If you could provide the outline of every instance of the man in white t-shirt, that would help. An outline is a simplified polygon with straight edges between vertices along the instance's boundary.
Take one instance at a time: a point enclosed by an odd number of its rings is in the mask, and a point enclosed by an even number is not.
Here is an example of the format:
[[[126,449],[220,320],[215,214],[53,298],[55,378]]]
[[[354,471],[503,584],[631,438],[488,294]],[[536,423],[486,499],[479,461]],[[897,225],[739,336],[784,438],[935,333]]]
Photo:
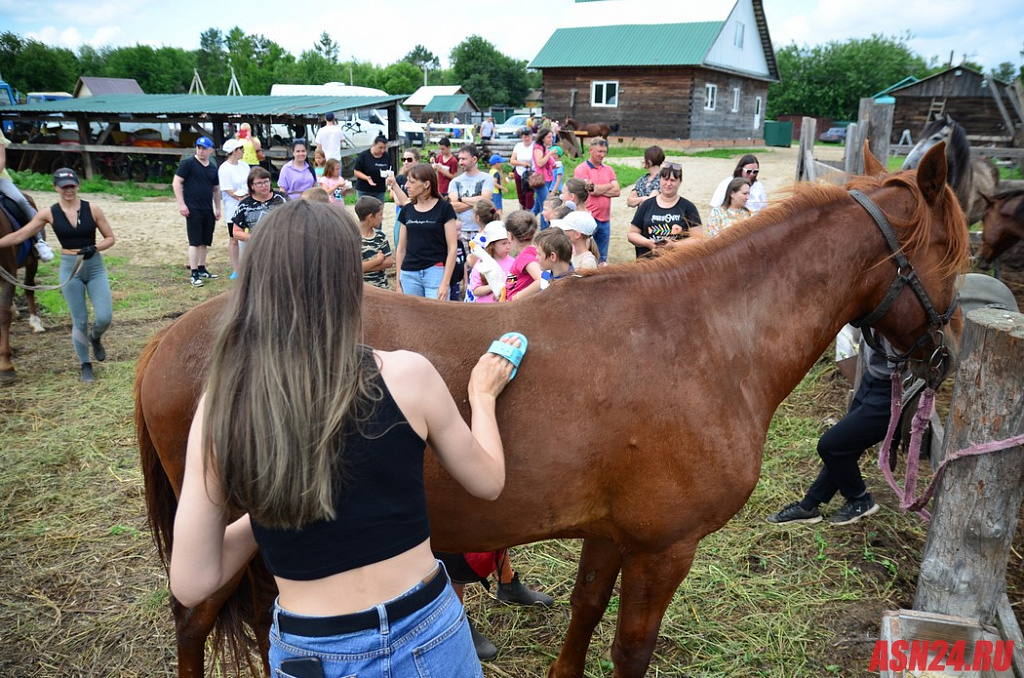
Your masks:
[[[317,132],[315,142],[317,146],[323,153],[326,160],[335,159],[341,161],[341,144],[343,133],[337,123],[333,112],[329,112],[325,114],[326,125]]]

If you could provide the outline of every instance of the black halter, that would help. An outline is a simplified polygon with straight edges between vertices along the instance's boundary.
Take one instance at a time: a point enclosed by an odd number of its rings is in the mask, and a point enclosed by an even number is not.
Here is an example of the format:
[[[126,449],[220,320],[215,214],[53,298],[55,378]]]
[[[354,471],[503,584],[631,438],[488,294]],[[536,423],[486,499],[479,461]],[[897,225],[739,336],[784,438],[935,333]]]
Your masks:
[[[948,324],[959,303],[959,296],[955,295],[949,308],[942,316],[937,312],[911,263],[903,253],[899,241],[884,214],[865,194],[858,190],[849,190],[850,194],[871,216],[886,240],[897,266],[897,274],[884,298],[873,311],[849,323],[856,328],[865,327],[864,338],[870,346],[881,353],[885,353],[870,328],[888,312],[905,287],[909,285],[918,298],[928,318],[929,328],[906,352],[898,355],[886,355],[889,361],[901,366],[910,361],[910,354],[935,340],[934,333],[938,334],[939,347],[929,361],[929,366],[936,374],[941,374],[941,368],[949,353],[943,342],[942,328]]]

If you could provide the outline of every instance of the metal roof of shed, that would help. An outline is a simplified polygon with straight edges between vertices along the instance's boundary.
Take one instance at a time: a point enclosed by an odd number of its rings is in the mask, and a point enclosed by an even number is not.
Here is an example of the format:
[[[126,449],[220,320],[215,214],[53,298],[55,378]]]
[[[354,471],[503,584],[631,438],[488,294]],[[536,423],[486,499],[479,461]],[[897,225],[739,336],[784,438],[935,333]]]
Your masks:
[[[606,66],[670,66],[701,65],[725,24],[722,20],[689,23],[605,26],[565,28],[558,28],[530,64],[530,68],[597,67]]]
[[[0,107],[0,115],[7,113],[23,114],[28,113],[77,115],[106,115],[165,116],[188,115],[290,116],[306,117],[319,116],[329,112],[361,108],[380,107],[390,103],[404,100],[404,96],[217,96],[198,95],[112,94],[34,104]]]
[[[430,101],[422,110],[423,113],[446,112],[458,112],[470,97],[466,94],[455,94],[453,95],[436,95]]]

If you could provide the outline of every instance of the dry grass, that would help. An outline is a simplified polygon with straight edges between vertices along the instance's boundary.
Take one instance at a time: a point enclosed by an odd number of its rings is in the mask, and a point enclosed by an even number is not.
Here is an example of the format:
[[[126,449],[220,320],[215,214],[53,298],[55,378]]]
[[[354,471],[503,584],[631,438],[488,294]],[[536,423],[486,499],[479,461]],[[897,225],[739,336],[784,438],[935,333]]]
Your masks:
[[[225,280],[198,290],[186,286],[179,268],[144,269],[116,259],[111,262],[118,308],[108,342],[109,360],[98,367],[98,383],[92,388],[79,383],[65,315],[47,317],[48,334],[32,337],[23,322],[14,327],[20,383],[0,392],[0,672],[4,676],[176,676],[173,624],[167,603],[167,582],[147,530],[132,422],[131,386],[135,360],[148,338],[173,318],[230,284]],[[800,495],[817,469],[815,443],[822,430],[843,414],[846,385],[828,362],[820,362],[778,412],[770,431],[761,480],[747,505],[727,526],[701,543],[692,570],[665,617],[649,676],[863,676],[883,610],[911,605],[925,528],[918,519],[886,508],[868,520],[846,528],[768,526],[762,518]],[[502,649],[498,659],[485,667],[486,676],[540,676],[555,657],[568,624],[579,542],[552,541],[514,549],[514,564],[528,582],[553,594],[557,603],[551,610],[503,606],[480,587],[470,587],[466,600],[470,616]],[[586,676],[611,676],[610,652],[618,600],[615,596],[592,642]],[[864,462],[869,485],[886,507],[895,505],[868,457]],[[1011,600],[1020,603],[1019,561],[1012,563]]]

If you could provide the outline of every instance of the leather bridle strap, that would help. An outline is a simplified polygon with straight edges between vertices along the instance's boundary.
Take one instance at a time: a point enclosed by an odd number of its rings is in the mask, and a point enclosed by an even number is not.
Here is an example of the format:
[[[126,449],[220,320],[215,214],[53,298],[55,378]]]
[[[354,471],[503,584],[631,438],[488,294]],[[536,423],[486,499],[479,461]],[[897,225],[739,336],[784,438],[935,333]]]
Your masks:
[[[902,248],[890,224],[882,211],[861,191],[855,189],[849,191],[851,197],[866,210],[873,219],[886,240],[897,266],[897,274],[883,299],[873,311],[849,323],[854,327],[871,326],[878,322],[890,309],[904,288],[909,285],[918,298],[926,314],[931,329],[940,329],[948,323],[958,304],[957,295],[945,314],[941,315],[936,311],[913,266],[903,253]]]

